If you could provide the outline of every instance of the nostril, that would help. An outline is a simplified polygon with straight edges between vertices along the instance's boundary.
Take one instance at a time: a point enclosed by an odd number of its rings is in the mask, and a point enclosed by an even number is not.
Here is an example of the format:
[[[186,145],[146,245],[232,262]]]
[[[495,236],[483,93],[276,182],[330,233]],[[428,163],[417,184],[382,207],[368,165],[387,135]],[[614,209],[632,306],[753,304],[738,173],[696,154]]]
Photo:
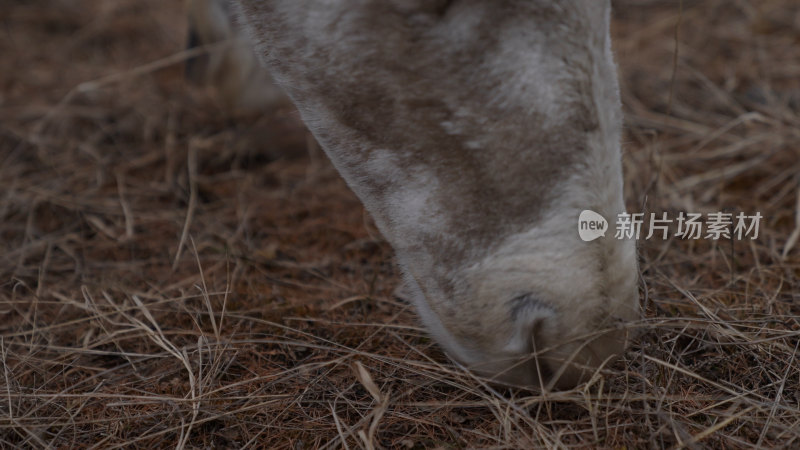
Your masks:
[[[533,313],[537,315],[543,311],[553,314],[553,310],[551,306],[537,297],[532,293],[526,293],[513,297],[508,303],[510,310],[510,314],[512,321],[524,320],[528,316]]]
[[[548,304],[531,293],[526,293],[514,297],[508,303],[509,313],[511,321],[514,325],[514,332],[506,346],[507,351],[515,353],[530,353],[536,350],[545,348],[545,335],[549,334],[544,329],[551,328],[557,321],[556,311]]]

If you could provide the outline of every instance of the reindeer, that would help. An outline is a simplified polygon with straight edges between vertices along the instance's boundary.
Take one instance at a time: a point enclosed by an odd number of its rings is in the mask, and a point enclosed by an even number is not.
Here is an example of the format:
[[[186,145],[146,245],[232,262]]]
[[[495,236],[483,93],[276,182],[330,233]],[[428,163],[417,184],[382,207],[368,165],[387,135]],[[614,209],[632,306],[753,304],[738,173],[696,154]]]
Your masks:
[[[620,146],[622,118],[618,84],[609,35],[610,5],[608,0],[257,0],[189,0],[188,6],[195,43],[235,40],[217,63],[189,70],[205,73],[232,103],[275,102],[267,72],[291,99],[308,127],[394,249],[409,297],[425,327],[451,358],[496,383],[538,389],[569,388],[585,380],[625,351],[629,324],[639,317],[635,242],[608,236],[585,243],[578,235],[578,215],[590,209],[613,221],[624,209]],[[238,17],[241,28],[233,27],[231,17]]]

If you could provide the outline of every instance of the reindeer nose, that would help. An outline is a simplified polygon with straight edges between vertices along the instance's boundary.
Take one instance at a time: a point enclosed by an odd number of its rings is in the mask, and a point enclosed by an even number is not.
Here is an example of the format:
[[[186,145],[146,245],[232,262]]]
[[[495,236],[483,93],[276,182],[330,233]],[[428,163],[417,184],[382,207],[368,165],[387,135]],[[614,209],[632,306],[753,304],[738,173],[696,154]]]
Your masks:
[[[623,352],[626,346],[627,333],[623,330],[604,330],[588,336],[572,339],[568,339],[569,333],[564,333],[564,342],[547,342],[540,336],[533,336],[536,341],[533,350],[526,354],[499,358],[487,363],[474,365],[471,369],[485,376],[498,385],[524,388],[536,390],[563,389],[571,389],[583,382],[589,381],[598,370],[617,359]]]
[[[609,329],[600,331],[584,338],[576,339],[554,347],[544,353],[538,358],[540,365],[545,366],[548,376],[544,381],[543,386],[561,389],[569,389],[589,380],[599,369],[612,363],[621,356],[626,347],[627,331],[619,329]]]

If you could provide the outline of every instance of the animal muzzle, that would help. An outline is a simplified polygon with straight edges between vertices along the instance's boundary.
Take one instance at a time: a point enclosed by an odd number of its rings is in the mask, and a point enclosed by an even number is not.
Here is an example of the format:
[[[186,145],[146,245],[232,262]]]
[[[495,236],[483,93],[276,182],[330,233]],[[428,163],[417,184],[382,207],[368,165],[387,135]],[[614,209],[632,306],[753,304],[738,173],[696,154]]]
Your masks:
[[[490,361],[474,365],[470,368],[498,385],[536,390],[569,389],[589,380],[601,369],[617,360],[627,347],[628,333],[623,329],[607,329],[584,336],[571,338],[565,333],[560,342],[548,341],[540,335],[531,336],[531,351],[525,354],[500,356]]]

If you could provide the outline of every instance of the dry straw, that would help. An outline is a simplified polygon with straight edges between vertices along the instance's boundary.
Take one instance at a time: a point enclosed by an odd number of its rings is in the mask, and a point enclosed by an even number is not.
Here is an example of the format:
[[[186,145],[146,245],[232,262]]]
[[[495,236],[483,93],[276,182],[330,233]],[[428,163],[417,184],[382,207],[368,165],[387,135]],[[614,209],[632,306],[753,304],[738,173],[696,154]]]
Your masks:
[[[0,50],[0,412],[0,447],[53,447],[472,448],[735,448],[800,446],[800,365],[797,360],[800,302],[800,7],[794,0],[684,2],[680,19],[677,1],[616,1],[614,35],[626,114],[625,153],[626,193],[630,210],[761,213],[764,217],[757,241],[650,239],[640,244],[644,318],[634,326],[640,334],[622,361],[602,368],[591,380],[570,391],[539,393],[497,390],[449,362],[419,327],[409,306],[391,295],[399,279],[391,251],[289,108],[249,115],[223,113],[207,93],[186,86],[181,75],[183,24],[179,3],[150,0],[10,1],[2,7]]]

